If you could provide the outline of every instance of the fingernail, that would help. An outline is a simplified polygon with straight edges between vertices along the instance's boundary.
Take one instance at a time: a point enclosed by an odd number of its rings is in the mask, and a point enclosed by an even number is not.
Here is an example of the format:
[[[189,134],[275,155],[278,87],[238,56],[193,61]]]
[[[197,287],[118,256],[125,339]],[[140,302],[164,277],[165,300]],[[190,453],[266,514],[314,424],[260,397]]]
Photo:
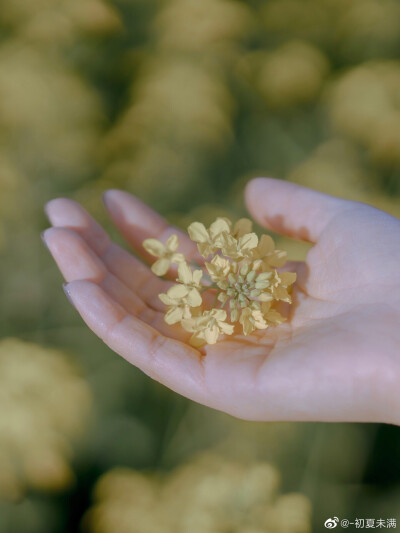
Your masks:
[[[45,230],[40,234],[43,244],[44,242],[45,247],[49,250],[49,248],[48,244],[46,240],[45,234],[47,230]]]
[[[68,288],[69,284],[67,281],[65,284],[64,282],[62,286],[64,291],[64,292],[67,298],[71,305],[75,308],[75,305],[72,299]]]
[[[110,211],[114,210],[113,194],[118,191],[115,189],[108,189],[103,193],[102,198],[104,204],[106,208]]]
[[[105,206],[108,208],[110,203],[109,200],[108,196],[109,190],[106,190],[102,195],[102,200]]]

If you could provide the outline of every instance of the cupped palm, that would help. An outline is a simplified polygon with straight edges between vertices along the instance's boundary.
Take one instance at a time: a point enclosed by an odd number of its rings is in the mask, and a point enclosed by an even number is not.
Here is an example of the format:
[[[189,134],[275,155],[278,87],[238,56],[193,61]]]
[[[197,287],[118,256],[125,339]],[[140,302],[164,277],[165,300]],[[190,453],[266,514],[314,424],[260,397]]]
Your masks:
[[[298,279],[293,288],[293,304],[285,309],[287,321],[282,325],[258,331],[248,336],[238,334],[224,338],[214,345],[206,345],[201,353],[187,344],[188,336],[179,325],[169,326],[163,320],[165,309],[158,297],[172,283],[158,279],[144,263],[111,241],[106,233],[81,206],[68,199],[51,200],[46,210],[53,227],[44,233],[44,238],[67,282],[66,292],[88,326],[116,352],[150,376],[176,391],[196,401],[239,417],[254,420],[323,420],[384,421],[398,423],[400,401],[396,383],[399,375],[400,317],[400,220],[365,204],[341,200],[283,181],[259,178],[249,183],[245,195],[250,214],[265,227],[294,238],[306,240],[313,243],[305,262],[290,262],[286,269],[297,271]],[[105,204],[113,221],[135,251],[146,261],[152,261],[141,245],[145,238],[154,237],[164,242],[173,233],[178,233],[184,256],[199,259],[196,248],[184,233],[168,225],[166,221],[136,198],[122,191],[112,190],[105,193]]]

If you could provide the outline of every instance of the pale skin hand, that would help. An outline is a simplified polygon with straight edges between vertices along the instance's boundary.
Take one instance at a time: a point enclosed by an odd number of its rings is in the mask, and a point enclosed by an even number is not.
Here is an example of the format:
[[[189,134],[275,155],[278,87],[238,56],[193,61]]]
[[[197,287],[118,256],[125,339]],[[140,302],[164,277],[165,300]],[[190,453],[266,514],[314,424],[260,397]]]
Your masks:
[[[286,323],[248,336],[240,335],[225,338],[214,345],[208,345],[201,353],[187,344],[188,335],[179,325],[169,326],[162,320],[165,308],[157,296],[172,284],[155,277],[145,264],[111,241],[105,231],[76,203],[67,199],[56,199],[47,204],[46,211],[53,226],[44,233],[44,239],[67,282],[65,291],[87,325],[113,350],[153,378],[188,398],[241,418],[263,421],[281,420],[302,421],[355,421],[400,423],[400,220],[364,204],[342,200],[280,180],[257,178],[248,185],[245,192],[246,203],[253,218],[268,229],[313,243],[305,262],[289,263],[288,270],[297,270],[298,278],[293,290],[293,303]],[[141,245],[144,238],[155,237],[164,242],[171,233],[179,233],[181,251],[188,257],[196,257],[196,247],[184,233],[168,225],[166,221],[136,198],[122,191],[112,190],[105,193],[105,204],[112,219],[135,252],[151,263],[155,259],[146,255]]]

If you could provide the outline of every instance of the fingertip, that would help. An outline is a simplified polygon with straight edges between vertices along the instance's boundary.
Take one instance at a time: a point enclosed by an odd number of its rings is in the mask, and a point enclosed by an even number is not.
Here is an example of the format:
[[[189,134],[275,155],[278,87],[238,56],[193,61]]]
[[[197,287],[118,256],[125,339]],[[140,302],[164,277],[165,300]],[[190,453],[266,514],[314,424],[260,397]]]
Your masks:
[[[89,280],[78,279],[78,280],[68,280],[62,284],[63,290],[69,302],[77,309],[77,305],[76,301],[78,292],[80,293],[81,297],[85,297],[85,293],[91,292],[96,285]]]
[[[45,243],[48,248],[50,248],[53,243],[53,241],[56,241],[58,237],[66,235],[67,237],[73,233],[67,228],[54,227],[50,227],[43,231],[41,234],[42,239]]]
[[[129,201],[129,202],[140,201],[136,197],[130,194],[125,191],[118,189],[107,189],[102,195],[102,199],[105,206],[108,211],[116,212],[119,208]]]
[[[69,303],[75,308],[76,307],[74,302],[70,293],[69,286],[70,286],[72,282],[66,282],[61,285]]]
[[[54,213],[56,209],[55,209],[61,199],[62,198],[57,198],[49,201],[44,205],[43,209],[46,216],[50,223],[52,223],[53,213]]]
[[[47,248],[51,251],[52,240],[53,241],[54,240],[54,236],[58,234],[59,232],[59,228],[54,227],[50,227],[45,230],[41,233],[41,236],[42,240]]]
[[[43,231],[40,234],[41,239],[47,249],[49,248],[48,245],[46,238],[46,232],[49,230],[47,229]]]
[[[106,209],[113,220],[117,223],[121,217],[121,213],[125,211],[127,202],[132,202],[136,199],[124,191],[117,189],[108,189],[103,193],[102,197],[103,203]]]
[[[256,177],[251,180],[247,183],[244,192],[245,204],[251,212],[260,201],[260,194],[264,199],[268,188],[274,184],[281,182],[282,180],[277,179],[273,178],[260,177]]]
[[[247,193],[251,193],[254,189],[258,187],[260,183],[261,183],[268,179],[269,178],[261,177],[255,177],[248,181],[245,188],[246,195]]]
[[[108,204],[112,202],[115,197],[122,193],[122,191],[118,189],[107,189],[107,190],[103,192],[102,197],[103,203],[104,203],[107,208],[108,206]]]
[[[351,205],[348,201],[337,198],[300,185],[286,180],[267,178],[257,178],[249,183],[246,192],[246,204],[253,218],[266,228],[289,237],[315,243],[317,242],[321,234],[335,215],[347,205]]]
[[[96,253],[79,233],[74,230],[67,227],[54,227],[46,230],[44,237],[49,250],[66,280],[68,281],[84,279],[100,283],[107,273],[106,267]]]
[[[71,222],[75,222],[71,218],[71,214],[75,212],[75,218],[81,208],[78,203],[71,199],[62,197],[53,199],[46,203],[44,207],[44,211],[50,223],[54,226],[58,226],[71,225]],[[79,215],[79,219],[81,218]]]
[[[141,200],[135,196],[125,191],[117,189],[108,189],[103,195],[103,200],[106,208],[115,224],[119,227],[122,232],[127,231],[129,225],[134,225],[138,228],[142,228],[154,232],[159,230],[165,228],[166,224],[162,216]]]
[[[245,197],[252,198],[259,195],[261,192],[265,192],[266,189],[275,185],[279,185],[283,183],[288,183],[281,179],[274,178],[268,177],[255,177],[248,182],[245,188]]]
[[[84,319],[86,323],[84,309],[88,304],[92,305],[95,309],[103,307],[106,308],[105,303],[108,299],[104,292],[97,284],[85,279],[80,279],[76,280],[65,281],[62,286],[64,292],[69,302],[79,313]],[[102,305],[96,305],[95,301],[99,293],[103,298]]]
[[[62,228],[54,227],[50,227],[45,230],[41,233],[41,237],[43,242],[48,250],[53,254],[53,246],[56,242],[57,238],[60,235],[60,231],[62,235],[63,230]],[[66,230],[64,231],[68,231],[70,230]]]

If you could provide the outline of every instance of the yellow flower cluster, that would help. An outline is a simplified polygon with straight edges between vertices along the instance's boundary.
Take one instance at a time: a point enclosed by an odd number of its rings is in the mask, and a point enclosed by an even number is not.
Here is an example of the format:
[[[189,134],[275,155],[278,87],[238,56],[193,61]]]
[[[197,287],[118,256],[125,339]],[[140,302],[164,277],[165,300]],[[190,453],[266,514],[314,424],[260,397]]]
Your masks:
[[[17,499],[22,497],[26,488],[31,487],[36,490],[57,491],[69,488],[74,481],[74,473],[71,466],[73,445],[85,432],[90,419],[92,398],[89,386],[79,373],[66,354],[55,349],[47,348],[15,338],[5,338],[0,341],[0,501]]]
[[[155,239],[147,239],[142,243],[146,251],[157,258],[151,269],[154,273],[161,276],[167,273],[171,265],[176,264],[178,271],[177,283],[158,296],[167,307],[165,321],[171,325],[180,322],[185,330],[192,333],[190,343],[197,347],[206,344],[215,344],[221,335],[232,335],[235,330],[235,323],[240,323],[244,335],[249,335],[256,329],[263,329],[282,323],[285,319],[273,306],[276,301],[292,302],[289,291],[296,278],[296,273],[276,271],[286,263],[286,252],[275,249],[274,241],[269,235],[263,235],[260,239],[252,230],[252,222],[248,219],[241,219],[233,226],[228,218],[217,218],[208,229],[201,223],[195,222],[188,227],[189,236],[197,245],[199,252],[205,260],[203,265],[197,264],[194,271],[182,254],[176,252],[179,244],[177,235],[172,235],[165,245]],[[202,294],[207,291],[215,295],[213,308],[206,307]]]
[[[125,468],[114,469],[102,476],[96,485],[93,506],[85,516],[83,526],[89,533],[110,533],[116,531],[120,533],[255,533],[309,533],[311,529],[311,503],[305,495],[296,492],[282,494],[280,490],[281,478],[279,471],[272,464],[262,461],[236,461],[207,451],[195,457],[166,474],[160,472],[144,473]]]

